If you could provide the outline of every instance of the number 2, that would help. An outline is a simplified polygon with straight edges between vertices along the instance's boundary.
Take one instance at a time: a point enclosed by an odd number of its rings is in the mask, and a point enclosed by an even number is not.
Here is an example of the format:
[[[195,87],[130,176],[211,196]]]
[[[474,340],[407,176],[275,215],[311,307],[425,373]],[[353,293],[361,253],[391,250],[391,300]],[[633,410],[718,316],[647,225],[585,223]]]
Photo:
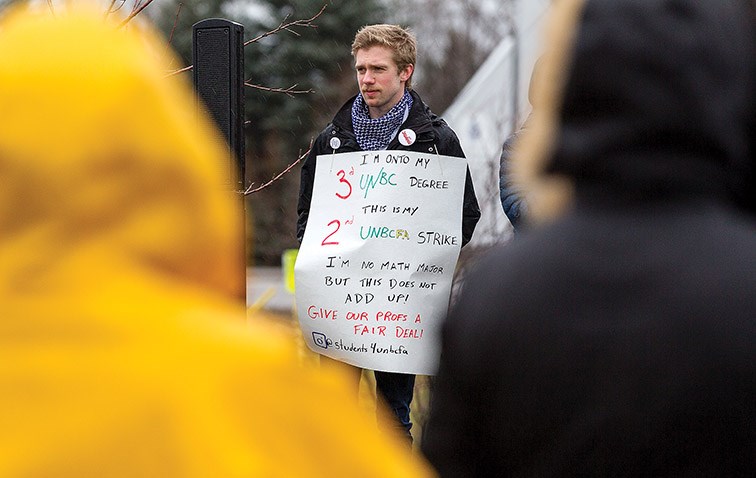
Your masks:
[[[337,245],[340,243],[337,241],[329,241],[327,240],[336,233],[340,228],[341,222],[335,219],[328,223],[328,226],[335,224],[335,229],[329,234],[325,237],[321,243],[322,246],[329,245]]]

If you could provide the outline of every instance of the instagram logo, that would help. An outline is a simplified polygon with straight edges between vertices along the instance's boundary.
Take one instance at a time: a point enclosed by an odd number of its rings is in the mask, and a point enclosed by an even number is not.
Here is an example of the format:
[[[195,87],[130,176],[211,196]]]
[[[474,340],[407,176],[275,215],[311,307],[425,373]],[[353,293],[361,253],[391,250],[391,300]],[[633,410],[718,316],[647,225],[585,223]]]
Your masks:
[[[332,341],[324,334],[319,332],[312,332],[313,340],[316,346],[326,349],[331,345],[332,345]]]

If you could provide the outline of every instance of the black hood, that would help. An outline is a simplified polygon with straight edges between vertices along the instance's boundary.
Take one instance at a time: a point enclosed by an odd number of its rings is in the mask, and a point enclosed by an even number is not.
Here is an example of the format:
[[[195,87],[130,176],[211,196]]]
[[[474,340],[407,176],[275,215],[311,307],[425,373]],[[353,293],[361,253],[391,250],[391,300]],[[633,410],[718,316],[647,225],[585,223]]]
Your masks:
[[[754,168],[752,136],[754,131],[754,97],[756,90],[756,62],[754,4],[748,0],[555,0],[555,10],[574,9],[554,22],[572,19],[573,26],[552,27],[552,43],[545,56],[562,55],[567,58],[548,58],[552,68],[546,78],[538,79],[536,88],[551,90],[551,111],[544,111],[551,135],[539,167],[539,174],[567,177],[577,196],[599,196],[653,198],[676,196],[708,196],[748,206],[753,212]],[[571,41],[564,53],[553,41]],[[549,80],[560,85],[542,85]]]

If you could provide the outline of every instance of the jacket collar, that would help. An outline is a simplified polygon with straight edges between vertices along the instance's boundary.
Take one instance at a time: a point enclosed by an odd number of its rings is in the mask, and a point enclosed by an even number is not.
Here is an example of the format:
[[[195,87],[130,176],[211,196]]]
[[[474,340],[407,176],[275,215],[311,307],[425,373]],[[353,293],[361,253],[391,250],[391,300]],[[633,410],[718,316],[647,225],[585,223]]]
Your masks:
[[[415,131],[418,141],[433,141],[435,138],[434,125],[440,124],[440,120],[422,100],[414,90],[410,90],[413,99],[413,103],[408,116],[404,123],[401,125],[401,129],[409,128]],[[342,106],[333,119],[332,124],[338,132],[350,136],[354,136],[351,118],[351,111],[352,105],[356,97],[356,95],[351,98]]]

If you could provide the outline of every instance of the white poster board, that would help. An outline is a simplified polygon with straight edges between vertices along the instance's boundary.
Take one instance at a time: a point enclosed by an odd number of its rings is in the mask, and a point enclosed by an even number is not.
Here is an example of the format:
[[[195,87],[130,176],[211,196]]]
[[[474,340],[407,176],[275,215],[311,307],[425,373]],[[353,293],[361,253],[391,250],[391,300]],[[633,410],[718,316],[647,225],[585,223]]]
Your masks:
[[[309,217],[295,267],[296,305],[304,340],[313,351],[340,361],[371,370],[431,375],[436,373],[440,349],[440,326],[447,313],[453,276],[461,245],[462,213],[467,161],[460,158],[404,151],[371,151],[318,156]]]

